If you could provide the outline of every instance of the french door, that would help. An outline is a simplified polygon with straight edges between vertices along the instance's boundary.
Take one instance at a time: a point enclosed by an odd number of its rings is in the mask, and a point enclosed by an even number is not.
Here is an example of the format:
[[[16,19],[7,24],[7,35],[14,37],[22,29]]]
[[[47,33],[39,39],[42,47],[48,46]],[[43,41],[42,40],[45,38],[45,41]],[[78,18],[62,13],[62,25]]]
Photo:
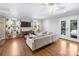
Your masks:
[[[77,39],[77,20],[62,20],[61,23],[61,37],[64,38],[68,39],[73,38]]]
[[[66,21],[64,20],[65,21],[61,21],[61,37],[66,37]]]
[[[77,40],[77,20],[70,20],[70,37],[72,38],[76,38]]]

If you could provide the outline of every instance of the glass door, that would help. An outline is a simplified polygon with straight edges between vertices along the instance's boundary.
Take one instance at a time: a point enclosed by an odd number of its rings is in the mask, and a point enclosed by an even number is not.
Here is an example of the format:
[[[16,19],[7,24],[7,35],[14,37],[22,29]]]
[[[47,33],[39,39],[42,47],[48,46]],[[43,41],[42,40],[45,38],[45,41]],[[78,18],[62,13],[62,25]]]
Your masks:
[[[66,21],[61,21],[61,35],[66,35]]]
[[[77,20],[70,20],[70,37],[72,38],[76,38],[77,40]]]

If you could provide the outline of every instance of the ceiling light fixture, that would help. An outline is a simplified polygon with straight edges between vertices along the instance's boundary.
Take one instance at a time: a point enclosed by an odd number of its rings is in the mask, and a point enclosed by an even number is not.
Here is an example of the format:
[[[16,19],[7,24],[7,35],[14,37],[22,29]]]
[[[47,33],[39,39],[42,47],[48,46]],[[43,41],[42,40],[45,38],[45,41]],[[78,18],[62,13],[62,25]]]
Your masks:
[[[56,3],[41,3],[41,5],[46,6],[52,6]]]
[[[55,12],[55,10],[59,7],[56,7],[60,4],[58,3],[43,3],[40,5],[44,5],[43,6],[47,7],[49,12]]]
[[[60,6],[60,3],[42,3],[43,6],[47,7],[49,12],[52,13],[53,12],[54,13],[58,10],[59,11],[60,10],[64,10],[64,9],[65,7]],[[66,11],[64,11],[64,12],[65,12]]]

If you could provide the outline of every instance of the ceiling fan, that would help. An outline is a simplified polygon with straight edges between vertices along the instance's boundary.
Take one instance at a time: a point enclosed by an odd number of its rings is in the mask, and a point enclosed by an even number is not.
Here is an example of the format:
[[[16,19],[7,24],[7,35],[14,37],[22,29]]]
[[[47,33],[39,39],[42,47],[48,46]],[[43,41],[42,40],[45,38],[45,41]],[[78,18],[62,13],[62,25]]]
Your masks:
[[[41,3],[41,5],[52,8],[52,7],[57,8],[62,10],[66,8],[63,6],[58,6],[62,3]]]
[[[41,3],[41,5],[46,6],[52,6],[60,4],[61,3]]]
[[[64,10],[66,8],[63,6],[61,6],[61,3],[41,3],[42,6],[47,7],[50,13],[52,12],[55,13],[57,9],[59,11],[60,10]]]
[[[42,6],[53,6],[55,4],[53,3],[41,3]]]

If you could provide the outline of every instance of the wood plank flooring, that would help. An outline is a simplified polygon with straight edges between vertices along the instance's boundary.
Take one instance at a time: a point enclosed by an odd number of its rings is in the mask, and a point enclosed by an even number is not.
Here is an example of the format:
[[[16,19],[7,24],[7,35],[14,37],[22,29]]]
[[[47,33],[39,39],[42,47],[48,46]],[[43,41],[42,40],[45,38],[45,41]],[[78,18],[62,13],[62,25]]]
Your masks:
[[[30,48],[26,45],[26,42],[24,38],[19,38],[17,39],[13,39],[7,40],[5,44],[2,46],[0,46],[0,56],[68,56],[72,55],[70,56],[77,55],[79,52],[79,43],[74,42],[66,40],[60,39],[55,42],[44,47],[32,52]]]

